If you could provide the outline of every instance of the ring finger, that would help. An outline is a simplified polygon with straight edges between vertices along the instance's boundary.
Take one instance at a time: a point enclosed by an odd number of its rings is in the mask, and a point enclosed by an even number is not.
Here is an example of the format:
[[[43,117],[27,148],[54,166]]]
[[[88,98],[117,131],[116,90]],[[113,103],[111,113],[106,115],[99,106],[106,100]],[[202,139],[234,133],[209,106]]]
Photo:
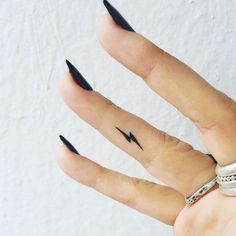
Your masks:
[[[128,206],[155,218],[167,224],[173,225],[178,215],[185,205],[183,196],[172,188],[154,183],[146,180],[128,176],[104,167],[94,162],[83,156],[71,152],[63,146],[57,154],[57,161],[64,172],[77,181],[94,189],[113,199],[118,201]]]

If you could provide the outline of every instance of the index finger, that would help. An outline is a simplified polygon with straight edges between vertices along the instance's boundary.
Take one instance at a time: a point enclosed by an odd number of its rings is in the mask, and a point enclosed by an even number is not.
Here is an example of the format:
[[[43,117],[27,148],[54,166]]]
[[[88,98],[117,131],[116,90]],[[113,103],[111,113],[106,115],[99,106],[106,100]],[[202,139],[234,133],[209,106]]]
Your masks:
[[[213,87],[205,80],[189,67],[157,46],[141,35],[137,33],[131,33],[128,31],[124,30],[116,24],[109,15],[106,15],[101,18],[98,29],[98,33],[100,41],[105,50],[113,57],[126,67],[142,78],[153,90],[166,100],[173,105],[186,116],[192,120],[199,128],[206,128],[210,127],[212,123],[222,115],[222,111],[221,108],[225,108],[233,101],[224,94]]]

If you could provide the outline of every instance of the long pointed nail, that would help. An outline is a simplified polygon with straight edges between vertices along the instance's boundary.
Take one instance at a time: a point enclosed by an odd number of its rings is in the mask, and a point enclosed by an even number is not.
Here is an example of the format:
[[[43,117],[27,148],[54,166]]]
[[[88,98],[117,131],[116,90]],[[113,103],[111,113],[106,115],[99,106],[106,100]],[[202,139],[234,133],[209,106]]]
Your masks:
[[[60,138],[64,145],[72,152],[76,154],[81,155],[79,153],[74,147],[66,138],[61,135],[59,135]]]
[[[67,60],[66,59],[66,63],[72,76],[74,80],[78,85],[86,90],[92,91],[93,89],[83,76],[81,74],[78,70],[72,63]]]
[[[112,17],[115,22],[124,29],[132,32],[136,32],[134,30],[124,18],[118,11],[118,10],[113,7],[107,0],[103,0],[103,3],[107,9],[109,13]]]

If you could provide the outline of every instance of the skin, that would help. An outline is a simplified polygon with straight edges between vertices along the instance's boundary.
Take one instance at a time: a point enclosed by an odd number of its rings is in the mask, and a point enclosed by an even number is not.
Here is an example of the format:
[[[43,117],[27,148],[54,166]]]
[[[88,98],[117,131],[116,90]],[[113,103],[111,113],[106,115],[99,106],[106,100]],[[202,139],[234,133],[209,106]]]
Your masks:
[[[203,236],[233,236],[236,222],[236,198],[223,195],[217,185],[190,207],[185,204],[184,197],[192,194],[200,187],[215,177],[215,163],[209,156],[195,149],[190,145],[152,126],[142,119],[118,107],[114,103],[95,91],[86,91],[75,83],[68,72],[60,82],[60,92],[66,104],[81,118],[93,127],[114,144],[134,158],[152,175],[166,185],[161,185],[142,179],[131,177],[103,167],[84,156],[72,153],[63,145],[57,153],[57,160],[63,171],[77,181],[94,189],[128,206],[174,227],[174,235]],[[184,115],[193,122],[199,132],[201,139],[209,151],[221,166],[236,162],[236,102],[212,86],[189,67],[159,48],[140,34],[126,31],[115,24],[109,15],[105,15],[100,19],[97,32],[99,40],[106,51],[119,62],[143,79],[146,84],[161,97],[174,106]],[[114,128],[118,127],[128,135],[130,131],[136,137],[143,148],[143,151],[133,142],[128,142],[121,133]]]

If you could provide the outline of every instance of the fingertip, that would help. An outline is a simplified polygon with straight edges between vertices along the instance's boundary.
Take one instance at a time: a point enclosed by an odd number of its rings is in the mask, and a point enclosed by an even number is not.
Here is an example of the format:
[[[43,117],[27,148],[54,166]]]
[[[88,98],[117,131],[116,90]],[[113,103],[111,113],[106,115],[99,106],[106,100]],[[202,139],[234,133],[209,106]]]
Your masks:
[[[112,47],[112,42],[113,42],[115,38],[120,37],[122,33],[124,34],[129,33],[129,32],[123,29],[118,25],[117,25],[109,14],[103,14],[99,19],[97,27],[97,35],[100,42],[104,48],[108,48],[111,44]]]
[[[153,64],[155,63],[156,55],[158,55],[156,47],[152,42],[148,40],[139,33],[129,31],[122,28],[115,23],[112,18],[109,14],[104,14],[100,19],[98,24],[97,31],[98,38],[103,48],[114,58],[119,62],[132,71],[139,75],[139,76],[146,75],[146,70],[149,70],[149,68],[153,68]],[[145,61],[144,58],[149,59]]]
[[[65,146],[65,145],[62,144],[58,149],[56,153],[56,161],[59,167],[64,171],[64,167],[66,166],[66,162],[68,161],[68,156],[66,155],[70,153],[69,152]]]
[[[107,31],[112,29],[113,28],[120,28],[113,20],[111,16],[107,13],[102,15],[101,15],[98,21],[97,29],[97,33],[100,34],[100,33],[102,34],[103,32],[107,32]]]
[[[56,155],[56,160],[58,165],[63,172],[70,177],[75,180],[85,185],[92,186],[94,186],[94,182],[96,179],[95,177],[101,172],[102,168],[98,163],[92,161],[84,156],[75,154],[76,153],[70,152],[63,144],[58,150],[57,154]]]
[[[73,91],[72,80],[70,79],[70,75],[68,72],[64,74],[63,78],[60,79],[59,84],[59,92],[62,98],[66,104],[67,104],[72,100],[70,96],[67,95],[70,94],[73,96],[74,92]]]
[[[56,153],[56,160],[60,167],[63,166],[64,166],[65,162],[66,162],[71,158],[73,158],[74,154],[70,151],[68,149],[64,144],[61,144]]]
[[[77,106],[78,104],[78,100],[81,100],[84,95],[86,95],[86,91],[77,85],[74,81],[70,73],[68,72],[64,74],[63,78],[60,79],[59,84],[59,91],[61,96],[65,102],[65,103],[71,107]],[[80,95],[83,94],[82,96]]]
[[[58,149],[57,153],[56,154],[56,161],[58,165],[63,171],[64,172],[71,177],[73,177],[73,173],[77,170],[78,167],[77,166],[78,159],[82,157],[81,155],[78,155],[70,151],[66,146],[62,144]]]
[[[102,44],[105,39],[106,39],[106,34],[107,36],[108,32],[110,32],[113,26],[112,25],[116,26],[113,24],[115,24],[112,19],[110,15],[109,14],[105,14],[101,16],[98,21],[97,28],[96,32],[99,40]]]
[[[65,95],[63,94],[65,93],[67,89],[71,87],[71,85],[70,85],[72,81],[71,76],[69,72],[65,72],[61,78],[60,79],[58,84],[59,90],[61,95]]]

